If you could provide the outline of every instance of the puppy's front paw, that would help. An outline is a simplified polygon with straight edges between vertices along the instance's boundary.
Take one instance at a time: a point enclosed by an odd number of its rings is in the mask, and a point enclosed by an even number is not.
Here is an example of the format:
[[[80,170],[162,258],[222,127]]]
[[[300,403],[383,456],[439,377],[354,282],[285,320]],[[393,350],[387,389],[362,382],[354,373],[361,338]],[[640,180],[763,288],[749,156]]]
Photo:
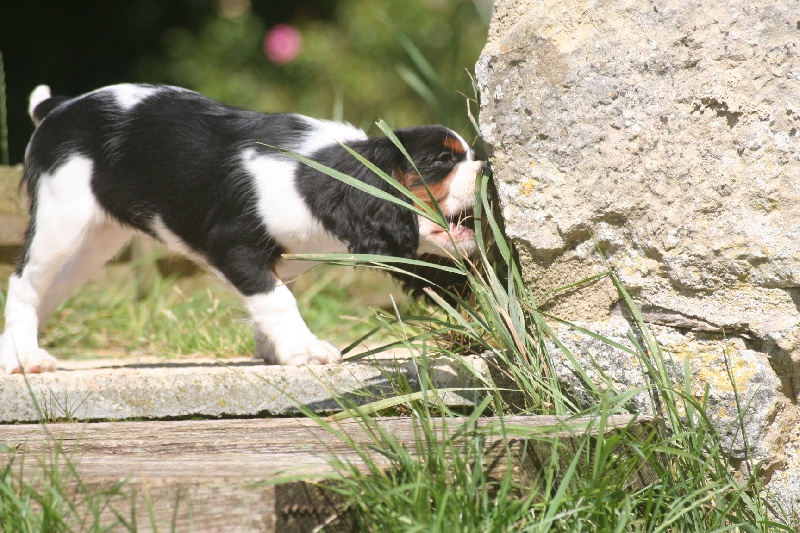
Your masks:
[[[341,363],[342,357],[340,351],[329,342],[315,338],[303,345],[293,347],[278,357],[279,364],[299,366],[318,364],[337,364]]]
[[[18,360],[15,355],[3,356],[1,363],[5,371],[10,374],[20,373],[24,369],[25,372],[30,374],[48,372],[56,370],[57,360],[42,348],[35,351],[19,355]]]

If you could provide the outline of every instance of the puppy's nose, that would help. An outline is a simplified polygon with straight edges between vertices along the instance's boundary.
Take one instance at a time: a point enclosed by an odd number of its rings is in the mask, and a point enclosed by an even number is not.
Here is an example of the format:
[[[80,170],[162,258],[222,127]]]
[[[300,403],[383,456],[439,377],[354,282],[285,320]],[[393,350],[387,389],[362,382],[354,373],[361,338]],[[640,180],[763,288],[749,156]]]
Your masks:
[[[493,177],[493,175],[491,167],[488,162],[483,162],[481,169],[481,174],[491,178]]]

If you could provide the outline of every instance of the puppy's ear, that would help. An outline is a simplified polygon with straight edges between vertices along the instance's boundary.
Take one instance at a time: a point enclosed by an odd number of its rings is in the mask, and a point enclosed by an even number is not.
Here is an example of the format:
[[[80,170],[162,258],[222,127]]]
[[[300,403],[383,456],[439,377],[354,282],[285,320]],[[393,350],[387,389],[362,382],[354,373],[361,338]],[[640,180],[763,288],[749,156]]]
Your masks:
[[[419,229],[416,213],[405,207],[375,196],[350,185],[332,179],[308,167],[300,167],[296,184],[299,191],[315,216],[322,221],[326,229],[347,243],[350,253],[385,255],[408,258],[416,253],[419,242]],[[391,195],[407,203],[411,203],[404,195],[339,145],[333,145],[314,154],[313,158],[323,164]],[[388,175],[402,179],[405,158],[388,138],[372,138],[367,140],[351,143],[350,147]]]
[[[351,199],[353,211],[356,214],[349,242],[349,248],[352,253],[388,255],[409,258],[415,254],[419,245],[419,227],[416,214],[407,207],[390,202],[361,191],[353,190]],[[349,175],[407,202],[411,203],[399,191],[364,166]],[[387,160],[382,163],[375,163],[385,172],[402,182],[393,162]]]

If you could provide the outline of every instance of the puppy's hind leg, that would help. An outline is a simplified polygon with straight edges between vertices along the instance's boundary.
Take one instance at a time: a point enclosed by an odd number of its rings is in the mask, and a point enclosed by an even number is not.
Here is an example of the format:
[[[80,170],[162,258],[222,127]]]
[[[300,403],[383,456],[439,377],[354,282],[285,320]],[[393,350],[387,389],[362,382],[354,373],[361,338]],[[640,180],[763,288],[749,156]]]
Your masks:
[[[38,346],[39,314],[44,304],[47,293],[62,267],[79,254],[85,239],[97,224],[105,221],[105,217],[97,204],[91,191],[92,162],[84,157],[76,156],[71,158],[51,173],[39,176],[33,196],[31,224],[27,234],[23,258],[10,278],[5,309],[5,330],[0,340],[0,367],[9,373],[24,371],[32,373],[55,370],[56,360]]]
[[[133,231],[121,226],[115,222],[110,221],[103,224],[93,226],[85,236],[80,246],[71,259],[61,266],[39,305],[37,314],[40,328],[56,308],[74,293],[81,284],[87,281],[99,271],[105,263],[115,256],[132,235]]]

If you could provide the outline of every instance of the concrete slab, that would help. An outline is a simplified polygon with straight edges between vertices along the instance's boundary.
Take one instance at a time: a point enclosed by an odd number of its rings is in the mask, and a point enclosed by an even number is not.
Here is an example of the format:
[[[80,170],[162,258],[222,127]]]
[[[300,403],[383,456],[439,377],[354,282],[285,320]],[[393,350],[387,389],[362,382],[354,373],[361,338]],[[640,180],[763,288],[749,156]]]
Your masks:
[[[408,380],[414,390],[419,390],[417,366],[412,358],[380,358],[332,366],[287,367],[269,366],[252,360],[238,359],[211,359],[169,360],[150,358],[127,360],[62,361],[58,372],[36,375],[0,375],[0,423],[31,422],[42,420],[96,420],[167,419],[177,417],[198,417],[285,416],[299,413],[298,404],[321,414],[341,410],[332,395],[341,395],[361,405],[391,393],[399,379]],[[480,387],[479,379],[462,364],[451,360],[439,359],[430,363],[434,384],[438,389]],[[453,406],[472,404],[476,399],[476,392],[445,392],[444,401]],[[478,358],[466,358],[467,362],[481,375],[488,375],[487,364]]]

